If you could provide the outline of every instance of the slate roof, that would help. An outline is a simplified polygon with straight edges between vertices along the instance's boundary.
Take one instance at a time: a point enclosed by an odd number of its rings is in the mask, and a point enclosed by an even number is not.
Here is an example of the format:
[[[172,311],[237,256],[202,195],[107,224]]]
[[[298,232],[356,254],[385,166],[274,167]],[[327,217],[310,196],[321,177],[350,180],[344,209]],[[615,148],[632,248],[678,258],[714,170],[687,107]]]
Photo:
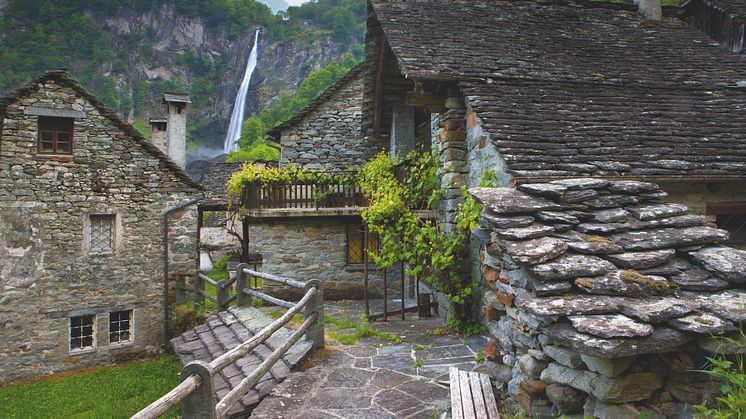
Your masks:
[[[746,0],[688,0],[681,5],[682,8],[686,8],[691,3],[701,2],[702,3],[713,9],[721,11],[735,19],[742,20],[746,20]]]
[[[653,175],[668,176],[695,175],[746,176],[746,133],[742,116],[746,103],[746,90],[737,88],[735,83],[746,80],[746,57],[728,52],[694,27],[678,20],[666,19],[658,23],[644,20],[631,7],[597,3],[501,1],[420,0],[416,2],[372,3],[373,19],[379,22],[404,77],[457,82],[516,177],[564,177],[582,175]]]
[[[5,97],[0,98],[0,124],[5,117],[6,108],[21,97],[32,94],[39,89],[39,84],[51,81],[70,87],[95,107],[101,114],[112,122],[116,127],[120,129],[130,138],[141,145],[144,149],[157,158],[170,170],[175,173],[182,182],[190,187],[200,190],[204,188],[189,176],[186,171],[177,164],[167,155],[160,150],[131,125],[122,120],[117,114],[98,98],[73,79],[69,78],[65,70],[54,70],[43,74],[17,89],[8,93]]]
[[[282,131],[291,127],[300,122],[303,118],[323,104],[337,92],[351,81],[358,77],[362,77],[363,70],[366,68],[367,64],[363,61],[352,68],[343,76],[310,102],[306,106],[283,122],[268,131],[268,135],[279,142]]]
[[[537,321],[549,336],[582,353],[610,358],[637,353],[662,352],[700,338],[736,330],[736,325],[746,320],[746,252],[719,245],[728,238],[728,232],[707,226],[703,217],[689,214],[685,205],[658,203],[667,195],[654,183],[583,178],[521,185],[517,189],[499,188],[475,188],[470,190],[471,195],[485,206],[481,223],[492,231],[492,245],[486,249],[493,259],[485,258],[487,264],[500,265],[493,260],[504,260],[529,278],[527,284],[516,281],[519,275],[507,268],[500,273],[499,279],[487,284],[494,291],[515,297],[513,304],[528,315],[520,317],[527,322]]]

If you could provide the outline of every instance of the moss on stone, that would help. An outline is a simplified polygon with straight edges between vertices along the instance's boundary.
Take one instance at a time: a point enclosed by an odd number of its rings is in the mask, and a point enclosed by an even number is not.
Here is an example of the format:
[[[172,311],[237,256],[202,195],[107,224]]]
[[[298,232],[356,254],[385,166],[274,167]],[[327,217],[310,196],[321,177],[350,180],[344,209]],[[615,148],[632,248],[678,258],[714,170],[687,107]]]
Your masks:
[[[614,244],[612,241],[605,237],[596,235],[586,235],[583,239],[588,242],[590,242]]]
[[[677,285],[667,281],[657,281],[634,270],[624,270],[619,273],[620,279],[629,284],[635,284],[645,290],[649,290],[655,293],[665,293],[670,290],[677,288]]]

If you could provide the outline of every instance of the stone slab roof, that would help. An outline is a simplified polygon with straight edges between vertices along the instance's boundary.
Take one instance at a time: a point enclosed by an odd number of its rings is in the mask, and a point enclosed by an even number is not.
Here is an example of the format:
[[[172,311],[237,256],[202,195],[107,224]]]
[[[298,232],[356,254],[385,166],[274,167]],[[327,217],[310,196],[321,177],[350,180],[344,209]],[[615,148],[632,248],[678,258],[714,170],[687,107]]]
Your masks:
[[[168,92],[164,92],[163,99],[164,103],[168,102],[192,103],[187,93]]]
[[[302,121],[305,116],[312,112],[333,96],[337,92],[351,81],[359,77],[363,77],[363,71],[367,65],[365,62],[361,62],[351,69],[343,76],[315,98],[301,110],[280,124],[268,130],[268,135],[279,142],[282,131]]]
[[[0,123],[4,119],[6,108],[20,98],[26,95],[30,95],[39,89],[39,85],[49,81],[70,87],[89,102],[104,116],[142,147],[161,161],[166,167],[177,175],[185,185],[200,190],[204,188],[195,181],[176,163],[147,139],[136,129],[121,119],[117,114],[98,98],[73,79],[69,78],[65,70],[55,70],[48,72],[29,82],[23,86],[9,93],[4,97],[0,99]]]
[[[746,176],[746,138],[741,116],[746,106],[746,91],[735,86],[746,79],[746,57],[728,52],[697,29],[679,20],[646,21],[628,6],[597,3],[501,1],[421,0],[414,2],[385,2],[372,4],[372,19],[379,22],[403,75],[411,79],[453,81],[457,82],[515,177],[563,177],[583,175]]]
[[[690,0],[681,5],[682,8],[687,8],[690,4],[699,2],[713,9],[721,11],[735,19],[742,20],[746,20],[746,0]]]
[[[487,285],[499,293],[516,297],[512,304],[525,313],[525,322],[539,324],[552,337],[579,352],[594,356],[613,358],[635,353],[665,352],[690,342],[733,331],[740,322],[746,321],[746,252],[721,245],[728,237],[728,232],[707,226],[703,217],[689,214],[686,205],[659,203],[667,195],[652,183],[584,178],[520,185],[518,189],[498,188],[473,188],[469,193],[485,206],[482,216],[482,224],[492,231],[492,243],[487,250],[486,264],[512,266],[515,270],[507,270]]]
[[[227,310],[211,317],[206,323],[171,340],[175,352],[183,365],[195,360],[209,362],[249,339],[273,321],[254,307]],[[281,328],[269,339],[243,358],[228,366],[217,375],[214,382],[217,399],[221,398],[248,376],[276,349],[283,345],[291,334],[289,330]],[[289,374],[291,369],[308,353],[312,345],[309,341],[299,340],[269,372],[262,377],[257,385],[237,403],[229,414],[234,415],[244,413],[251,407],[255,405]]]

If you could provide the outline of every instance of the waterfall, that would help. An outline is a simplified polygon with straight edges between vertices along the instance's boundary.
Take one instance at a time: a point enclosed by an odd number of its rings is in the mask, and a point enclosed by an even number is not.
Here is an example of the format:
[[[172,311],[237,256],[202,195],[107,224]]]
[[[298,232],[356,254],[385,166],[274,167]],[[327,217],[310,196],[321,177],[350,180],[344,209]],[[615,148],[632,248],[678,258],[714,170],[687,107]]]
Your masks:
[[[224,144],[224,152],[229,153],[237,148],[237,142],[241,135],[242,125],[244,121],[244,113],[246,98],[248,94],[251,78],[257,63],[257,57],[259,30],[256,30],[254,44],[249,56],[244,76],[234,103],[234,108],[232,113],[228,131]]]

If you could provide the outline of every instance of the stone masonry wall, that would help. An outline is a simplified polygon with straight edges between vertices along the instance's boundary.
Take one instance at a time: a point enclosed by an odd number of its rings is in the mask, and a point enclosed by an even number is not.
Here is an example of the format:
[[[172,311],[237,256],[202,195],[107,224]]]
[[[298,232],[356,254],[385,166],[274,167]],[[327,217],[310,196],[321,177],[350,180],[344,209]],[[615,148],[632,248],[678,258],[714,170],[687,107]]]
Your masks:
[[[348,265],[346,259],[346,222],[352,223],[356,220],[346,221],[340,218],[329,219],[311,219],[267,221],[250,226],[252,249],[263,256],[262,272],[280,275],[302,281],[317,279],[323,281],[324,299],[363,299],[363,274],[362,265]],[[369,294],[371,298],[379,298],[382,294],[382,272],[371,270],[369,274]],[[265,288],[270,294],[288,298],[296,298],[301,295],[287,288],[274,286],[269,282],[265,282]],[[392,283],[400,277],[392,271],[390,278]]]
[[[370,140],[361,132],[363,77],[354,77],[315,109],[289,128],[281,132],[280,142],[282,147],[280,162],[281,166],[293,164],[315,169],[336,169],[340,170],[359,167],[368,159],[384,148]]]
[[[643,414],[655,418],[692,417],[693,405],[714,399],[721,383],[700,372],[721,343],[714,336],[725,336],[736,340],[719,348],[725,353],[743,352],[746,347],[736,328],[746,320],[746,252],[720,245],[728,238],[728,232],[707,226],[705,217],[691,214],[685,205],[660,203],[668,195],[652,183],[584,178],[521,185],[516,188],[472,188],[469,193],[484,205],[481,222],[492,238],[482,251],[483,319],[492,337],[484,352],[494,380],[507,387],[509,405],[532,418],[574,417],[637,418]]]
[[[0,135],[0,238],[0,335],[0,383],[81,367],[90,366],[157,351],[163,342],[163,276],[162,213],[168,207],[192,198],[197,190],[164,165],[157,155],[144,148],[67,84],[48,79],[37,91],[20,97],[7,108]],[[43,156],[37,154],[37,117],[23,114],[27,106],[83,111],[87,117],[74,120],[74,156]],[[195,211],[188,209],[172,215],[171,244],[174,271],[193,269],[196,224],[188,218]],[[116,214],[115,250],[105,253],[92,253],[88,246],[89,214]],[[68,317],[95,314],[95,349],[70,352]],[[108,312],[134,309],[133,342],[124,344],[109,344]]]

